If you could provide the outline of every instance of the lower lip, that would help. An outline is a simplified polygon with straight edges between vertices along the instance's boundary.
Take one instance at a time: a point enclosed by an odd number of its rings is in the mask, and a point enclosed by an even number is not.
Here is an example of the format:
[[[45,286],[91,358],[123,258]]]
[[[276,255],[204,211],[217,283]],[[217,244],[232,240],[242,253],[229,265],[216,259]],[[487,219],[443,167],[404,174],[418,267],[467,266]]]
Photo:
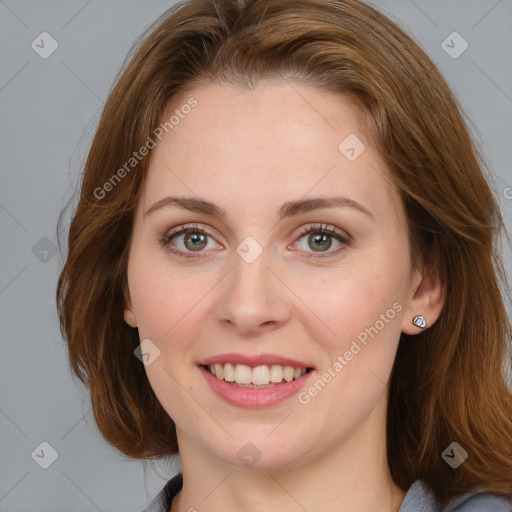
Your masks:
[[[295,380],[266,388],[244,388],[229,384],[223,380],[219,379],[213,375],[205,368],[201,366],[199,368],[213,391],[227,402],[236,406],[255,409],[260,409],[278,404],[297,393],[309,380],[316,371],[311,370]]]

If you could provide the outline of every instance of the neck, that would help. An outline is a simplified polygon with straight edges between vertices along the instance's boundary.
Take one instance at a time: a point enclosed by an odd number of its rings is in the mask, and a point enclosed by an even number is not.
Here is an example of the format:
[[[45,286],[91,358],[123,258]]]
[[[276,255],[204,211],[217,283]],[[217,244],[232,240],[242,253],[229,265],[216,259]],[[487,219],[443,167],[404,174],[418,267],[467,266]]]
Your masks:
[[[338,512],[342,511],[361,512],[397,512],[406,493],[393,482],[386,459],[385,427],[375,431],[375,423],[369,419],[358,426],[351,434],[340,439],[328,453],[310,453],[286,464],[259,468],[257,464],[251,468],[241,467],[227,462],[219,457],[177,428],[183,477],[183,488],[173,501],[171,512],[183,512],[206,509],[210,511],[233,510],[243,510],[249,512],[267,512],[272,509],[284,512],[295,512],[301,509],[311,512]]]

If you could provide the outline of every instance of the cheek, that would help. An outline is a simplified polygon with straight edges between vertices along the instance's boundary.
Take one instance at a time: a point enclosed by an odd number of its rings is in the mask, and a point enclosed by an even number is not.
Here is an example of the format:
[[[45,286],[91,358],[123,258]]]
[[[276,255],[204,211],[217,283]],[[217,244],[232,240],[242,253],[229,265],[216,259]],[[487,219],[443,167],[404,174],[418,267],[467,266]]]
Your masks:
[[[393,366],[401,330],[402,295],[400,295],[401,285],[396,279],[396,275],[384,270],[384,262],[379,266],[364,265],[365,269],[347,271],[322,283],[323,294],[316,288],[311,299],[324,323],[315,322],[314,346],[323,348],[322,364],[318,376],[321,381],[317,386],[321,390],[326,382],[326,393],[316,406],[320,407],[324,404],[337,404],[337,412],[333,412],[340,422],[344,421],[344,411],[352,410],[355,416],[368,414],[383,392]]]
[[[323,348],[322,364],[319,370],[315,388],[325,390],[318,393],[319,397],[315,406],[322,410],[327,406],[338,424],[350,428],[350,424],[356,424],[369,414],[382,395],[392,370],[401,330],[401,313],[403,306],[400,300],[399,287],[389,273],[353,273],[345,275],[345,279],[331,280],[332,286],[321,296],[317,291],[317,310],[325,325],[318,322],[315,328],[314,346]],[[317,390],[309,388],[304,391],[312,397],[317,395]],[[352,411],[352,417],[347,419],[347,411]]]
[[[129,261],[128,274],[132,303],[137,319],[140,337],[153,337],[163,343],[167,339],[171,338],[175,331],[179,330],[193,312],[194,307],[198,305],[201,300],[214,283],[213,277],[207,273],[203,273],[202,277],[192,270],[186,271],[179,269],[160,254],[155,257],[155,251],[147,251],[141,250],[132,254]]]
[[[381,271],[374,266],[372,272],[371,265],[363,265],[361,269],[356,269],[352,267],[339,270],[319,279],[313,279],[296,288],[297,293],[311,312],[310,317],[314,319],[314,328],[322,342],[332,349],[341,349],[359,334],[376,323],[379,331],[389,331],[388,327],[393,324],[399,325],[397,316],[402,307],[393,304],[400,304],[402,287],[389,272]],[[385,319],[380,320],[383,314]]]

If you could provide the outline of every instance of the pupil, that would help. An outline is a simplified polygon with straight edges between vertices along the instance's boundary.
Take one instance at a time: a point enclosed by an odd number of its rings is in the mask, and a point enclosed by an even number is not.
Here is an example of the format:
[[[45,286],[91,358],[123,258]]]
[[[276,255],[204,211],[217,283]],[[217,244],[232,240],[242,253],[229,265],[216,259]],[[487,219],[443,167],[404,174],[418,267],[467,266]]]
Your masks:
[[[324,248],[328,249],[329,248],[331,244],[329,242],[326,247],[322,247],[321,242],[322,244],[322,239],[325,244],[325,241],[328,237],[330,235],[323,234],[319,234],[321,235],[312,235],[312,237],[314,241],[314,247],[319,248]],[[321,243],[317,244],[317,241]]]
[[[192,241],[192,247],[196,249],[198,248],[202,248],[203,247],[199,245],[203,241],[203,246],[204,244],[205,235],[197,233],[187,234],[185,241],[186,242],[190,240]]]

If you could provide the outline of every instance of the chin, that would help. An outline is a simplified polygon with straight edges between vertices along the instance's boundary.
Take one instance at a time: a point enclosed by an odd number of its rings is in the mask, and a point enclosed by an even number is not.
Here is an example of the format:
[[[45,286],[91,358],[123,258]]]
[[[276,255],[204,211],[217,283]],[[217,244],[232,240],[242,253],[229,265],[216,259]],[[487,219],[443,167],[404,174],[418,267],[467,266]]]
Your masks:
[[[218,445],[212,448],[212,452],[217,452],[217,456],[226,462],[239,468],[257,471],[259,470],[272,471],[297,465],[297,460],[303,454],[304,446],[303,442],[293,442],[289,435],[285,436],[276,435],[272,440],[268,437],[267,428],[263,434],[259,426],[256,433],[252,434],[246,431],[244,436],[237,436],[229,441],[222,452],[218,452]],[[269,433],[273,429],[268,429]],[[270,434],[271,438],[275,434]],[[301,448],[300,454],[299,447]]]

